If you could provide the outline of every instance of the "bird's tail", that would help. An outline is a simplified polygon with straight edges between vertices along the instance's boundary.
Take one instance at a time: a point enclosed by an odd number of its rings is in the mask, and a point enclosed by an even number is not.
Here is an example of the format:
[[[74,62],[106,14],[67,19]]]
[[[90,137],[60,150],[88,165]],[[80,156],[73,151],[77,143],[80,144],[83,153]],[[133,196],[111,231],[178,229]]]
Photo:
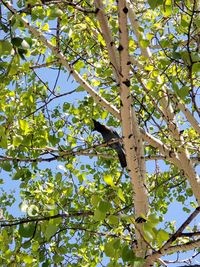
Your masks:
[[[125,154],[123,150],[122,149],[118,151],[117,150],[118,157],[122,168],[128,167],[127,166],[127,164]]]

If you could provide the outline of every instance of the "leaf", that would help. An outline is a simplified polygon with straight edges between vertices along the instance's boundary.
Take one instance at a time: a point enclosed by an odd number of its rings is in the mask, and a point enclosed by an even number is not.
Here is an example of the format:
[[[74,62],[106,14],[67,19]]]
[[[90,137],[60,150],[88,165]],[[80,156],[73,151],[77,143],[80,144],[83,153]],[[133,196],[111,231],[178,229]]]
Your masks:
[[[43,31],[49,31],[49,24],[47,23],[45,23],[42,28]]]
[[[169,239],[169,233],[162,229],[161,228],[158,232],[156,237],[159,242],[160,245],[163,245],[161,244]]]
[[[104,177],[104,181],[109,185],[112,187],[114,187],[115,186],[113,180],[112,176],[110,175],[105,175]]]
[[[172,5],[167,5],[167,3],[164,7],[163,12],[162,12],[164,16],[168,17],[169,16],[171,15],[172,11]]]
[[[22,223],[24,224],[20,224],[18,233],[19,233],[21,237],[26,237],[24,238],[32,237],[35,230],[35,224],[33,223]]]
[[[108,115],[108,111],[104,110],[102,114],[101,115],[101,119],[104,120],[106,119]]]
[[[121,188],[119,188],[117,192],[118,195],[120,199],[124,202],[126,202],[123,192]]]
[[[108,223],[112,225],[118,225],[119,221],[118,216],[113,215],[109,215],[107,219],[108,219]]]
[[[200,62],[196,62],[198,63],[194,63],[192,66],[192,71],[196,73],[199,72],[200,72]]]
[[[181,87],[178,91],[178,94],[180,98],[184,100],[185,98],[186,97],[187,97],[190,90],[190,88],[186,86]]]
[[[8,55],[10,54],[12,49],[12,45],[6,40],[0,40],[0,56],[3,55]]]
[[[104,249],[104,253],[105,251],[106,256],[111,257],[115,258],[113,257],[117,256],[117,251],[120,247],[120,239],[115,239],[105,244]]]
[[[48,224],[44,233],[45,237],[49,240],[57,231],[58,230],[58,226],[56,225]]]
[[[22,256],[23,261],[28,264],[29,264],[33,263],[34,259],[31,255],[26,255]]]
[[[8,172],[12,171],[12,165],[7,161],[3,162],[2,162],[0,166],[2,167],[2,169]]]
[[[16,148],[17,146],[18,148],[19,144],[20,146],[23,141],[23,137],[20,135],[15,135],[13,138],[13,144]]]
[[[94,220],[99,221],[104,220],[106,217],[106,213],[101,211],[98,209],[94,211],[94,217],[93,215]]]
[[[148,221],[153,225],[151,226],[156,226],[160,221],[159,217],[154,213],[151,213],[148,217]]]
[[[104,213],[109,211],[112,206],[109,202],[105,201],[100,201],[98,209],[102,212],[104,212]]]
[[[135,256],[135,255],[132,249],[129,249],[131,248],[127,245],[125,245],[122,250],[122,258],[124,262],[134,262]]]
[[[149,223],[147,222],[143,224],[143,228],[144,234],[145,239],[149,242],[152,242],[155,238],[156,237],[154,232],[153,229],[152,225]]]
[[[148,0],[149,6],[150,4],[151,9],[154,9],[160,5],[164,4],[163,3],[163,0]]]
[[[101,201],[101,198],[97,195],[93,195],[91,199],[91,204],[95,207],[97,207],[98,206],[100,201]]]
[[[141,47],[145,47],[144,48],[148,47],[149,43],[149,40],[143,40],[145,39],[141,40],[140,39],[140,43]]]
[[[21,120],[20,118],[19,123],[20,129],[25,133],[23,134],[27,134],[29,131],[29,125],[27,121],[25,120]]]

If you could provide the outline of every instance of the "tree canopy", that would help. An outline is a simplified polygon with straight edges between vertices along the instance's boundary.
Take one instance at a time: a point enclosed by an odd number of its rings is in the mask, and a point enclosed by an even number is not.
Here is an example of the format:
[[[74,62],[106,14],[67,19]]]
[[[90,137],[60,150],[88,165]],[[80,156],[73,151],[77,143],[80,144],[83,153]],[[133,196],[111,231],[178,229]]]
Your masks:
[[[195,220],[200,212],[200,180],[198,174],[200,158],[200,126],[199,122],[200,68],[200,6],[198,0],[151,0],[145,1],[121,0],[115,1],[89,0],[18,0],[12,1],[2,0],[0,6],[0,79],[0,162],[2,187],[0,198],[1,205],[0,232],[0,266],[105,266],[109,267],[132,266],[166,266],[170,263],[195,266],[200,244],[198,224]],[[105,140],[99,133],[94,131],[94,120],[118,132],[115,138]],[[121,142],[126,156],[127,167],[121,167],[116,151],[116,145]],[[177,210],[173,221],[169,219],[168,214],[171,205],[177,206],[181,203],[181,210]],[[9,187],[14,180],[18,181],[16,192],[10,191]],[[183,213],[186,215],[179,226],[175,223]],[[19,204],[20,211],[18,216],[12,206]],[[181,261],[178,255],[186,255]],[[191,257],[183,252],[193,253]],[[172,254],[170,261],[167,256]]]

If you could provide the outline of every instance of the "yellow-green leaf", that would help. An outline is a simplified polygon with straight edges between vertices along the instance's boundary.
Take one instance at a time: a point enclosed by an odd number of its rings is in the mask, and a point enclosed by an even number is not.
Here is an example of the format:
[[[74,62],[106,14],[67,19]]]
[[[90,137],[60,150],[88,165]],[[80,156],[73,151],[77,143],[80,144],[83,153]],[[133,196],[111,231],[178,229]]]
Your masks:
[[[117,193],[120,199],[124,202],[125,202],[125,200],[123,192],[121,188],[119,188]]]
[[[115,186],[113,180],[112,176],[110,175],[105,175],[104,178],[105,183],[111,186],[112,187],[114,187]]]
[[[47,23],[46,22],[42,28],[43,31],[48,31],[49,29],[49,24]]]

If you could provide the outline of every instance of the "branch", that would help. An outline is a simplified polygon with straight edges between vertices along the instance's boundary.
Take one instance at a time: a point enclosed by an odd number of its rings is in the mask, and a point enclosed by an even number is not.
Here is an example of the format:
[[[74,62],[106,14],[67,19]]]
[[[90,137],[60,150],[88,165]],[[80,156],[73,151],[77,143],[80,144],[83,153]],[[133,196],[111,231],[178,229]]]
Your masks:
[[[116,80],[119,81],[119,56],[116,50],[116,48],[113,40],[112,35],[110,28],[108,24],[108,21],[104,12],[104,8],[102,2],[102,0],[95,0],[95,3],[97,18],[99,21],[102,32],[103,37],[106,43],[106,45],[108,52],[110,60],[115,76]]]
[[[199,125],[195,118],[187,108],[185,105],[183,105],[179,100],[178,105],[178,107],[183,113],[187,119],[188,121],[197,133],[200,135],[200,123]]]
[[[82,217],[80,216],[86,217],[95,214],[91,211],[78,211],[80,212],[68,213],[58,214],[56,215],[44,217],[40,217],[22,218],[13,220],[7,221],[9,220],[0,220],[0,227],[8,227],[18,225],[25,223],[36,222],[43,221],[47,221],[58,218],[65,218],[78,217]]]
[[[129,9],[129,13],[128,13],[132,28],[135,34],[138,41],[138,44],[140,48],[142,56],[147,57],[145,58],[149,58],[151,57],[151,53],[149,48],[147,47],[146,49],[145,47],[140,45],[140,42],[144,37],[141,33],[139,29],[139,25],[138,20],[134,11],[134,7],[130,0],[127,0],[127,4]]]
[[[23,158],[14,156],[16,157],[6,156],[0,155],[0,162],[6,161],[29,162],[50,162],[56,160],[65,158],[71,156],[76,156],[74,155],[81,156],[95,156],[109,158],[117,158],[111,155],[108,155],[96,152],[97,153],[89,153],[89,151],[94,150],[98,148],[107,147],[112,144],[119,142],[120,138],[118,139],[119,138],[115,139],[112,139],[108,142],[106,142],[92,146],[87,148],[81,149],[78,147],[74,150],[66,150],[58,149],[50,147],[40,148],[29,148],[29,150],[43,151],[42,152],[42,154],[48,154],[46,153],[52,154],[53,152],[55,153],[59,153],[59,155],[54,155],[53,157],[45,158],[40,157],[36,158],[23,157]]]
[[[185,244],[173,246],[170,247],[165,250],[165,255],[168,254],[175,252],[183,251],[187,251],[197,248],[199,248],[200,244],[200,239],[198,239],[198,240],[185,243]]]
[[[152,263],[156,261],[155,260],[161,256],[165,255],[169,253],[181,250],[190,250],[199,246],[200,244],[200,240],[194,241],[189,242],[183,245],[178,245],[170,247],[171,243],[173,243],[179,237],[180,237],[183,231],[192,221],[200,212],[200,206],[195,209],[195,210],[188,218],[178,229],[169,239],[158,251],[151,253],[153,254],[147,257],[146,266],[151,266]]]

